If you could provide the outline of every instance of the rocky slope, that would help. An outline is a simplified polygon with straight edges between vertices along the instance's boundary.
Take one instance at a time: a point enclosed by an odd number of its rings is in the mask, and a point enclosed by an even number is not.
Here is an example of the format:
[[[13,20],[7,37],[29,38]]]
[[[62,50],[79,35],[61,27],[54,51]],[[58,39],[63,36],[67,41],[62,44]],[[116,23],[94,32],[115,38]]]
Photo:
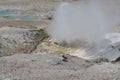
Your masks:
[[[0,58],[0,80],[120,80],[120,64],[118,63],[103,62],[101,63],[91,62],[84,60],[80,58],[75,57],[67,55],[63,55],[47,54],[18,54],[16,55],[5,57]]]
[[[40,44],[42,39],[46,36],[46,33],[45,33],[40,30],[35,30],[25,29],[17,28],[7,27],[3,27],[1,28],[0,29],[0,56],[5,56],[18,53],[30,53],[36,49],[37,45],[38,45]]]

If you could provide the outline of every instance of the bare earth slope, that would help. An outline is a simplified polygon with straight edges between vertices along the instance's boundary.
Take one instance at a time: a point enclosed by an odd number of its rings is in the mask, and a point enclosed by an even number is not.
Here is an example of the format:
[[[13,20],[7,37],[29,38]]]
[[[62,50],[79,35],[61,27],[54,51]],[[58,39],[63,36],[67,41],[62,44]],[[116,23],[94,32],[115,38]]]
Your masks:
[[[44,54],[21,54],[17,55],[5,57],[0,58],[0,80],[120,80],[120,64],[118,63],[114,64],[105,62],[101,63],[89,62],[79,58],[67,55],[63,56],[68,58],[67,61],[65,61],[62,55]]]

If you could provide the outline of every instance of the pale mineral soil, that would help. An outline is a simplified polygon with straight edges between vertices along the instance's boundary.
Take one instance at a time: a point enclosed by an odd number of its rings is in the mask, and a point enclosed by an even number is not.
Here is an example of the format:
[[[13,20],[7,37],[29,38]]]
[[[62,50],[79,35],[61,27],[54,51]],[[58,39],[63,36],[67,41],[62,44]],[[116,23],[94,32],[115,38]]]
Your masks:
[[[120,65],[119,63],[103,62],[87,61],[80,58],[67,55],[62,55],[48,54],[18,54],[20,55],[16,54],[18,55],[9,56],[0,58],[0,80],[120,80]],[[66,59],[63,57],[67,57],[67,59]]]
[[[8,10],[13,12],[16,13],[17,16],[21,15],[24,16],[36,16],[40,18],[40,20],[38,21],[23,21],[19,20],[15,21],[8,21],[4,18],[6,17],[1,17],[0,15],[0,27],[5,26],[19,27],[30,28],[36,28],[40,29],[38,28],[48,27],[49,24],[51,20],[48,18],[51,18],[55,10],[57,5],[62,2],[70,2],[79,1],[77,0],[0,0],[0,11]],[[30,27],[33,26],[35,27]]]
[[[64,54],[65,55],[59,54],[41,54],[40,52],[36,54],[34,51],[32,54],[23,54],[21,53],[10,56],[8,56],[0,57],[0,80],[120,80],[120,63],[118,62],[109,62],[106,60],[101,60],[103,59],[90,61],[86,60],[76,57]],[[39,21],[20,21],[22,20],[14,21],[7,21],[4,17],[0,17],[0,27],[6,27],[4,26],[14,27],[27,28],[32,29],[48,27],[51,20],[48,19],[48,17],[52,17],[52,13],[53,14],[56,7],[60,2],[65,1],[72,2],[78,0],[0,0],[0,10],[10,10],[16,13],[18,14],[16,15],[37,15],[42,19]],[[0,38],[1,41],[1,36],[3,36],[4,39],[2,40],[6,40],[4,35],[1,35]],[[11,40],[11,36],[9,34],[10,38]],[[15,35],[18,36],[19,34]],[[11,33],[14,34],[14,32]],[[1,43],[0,45],[1,47]]]

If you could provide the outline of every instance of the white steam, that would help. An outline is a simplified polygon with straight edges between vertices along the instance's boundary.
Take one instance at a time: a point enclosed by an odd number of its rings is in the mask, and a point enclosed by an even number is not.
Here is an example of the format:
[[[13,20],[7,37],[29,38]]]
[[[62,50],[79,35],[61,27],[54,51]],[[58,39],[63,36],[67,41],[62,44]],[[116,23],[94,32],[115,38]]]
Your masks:
[[[69,3],[65,2],[60,4],[57,9],[54,15],[54,18],[52,22],[50,27],[47,28],[47,31],[51,38],[56,41],[59,42],[65,41],[69,43],[73,41],[79,40],[83,40],[88,42],[89,43],[97,43],[101,41],[106,33],[107,33],[114,27],[118,26],[120,22],[120,1],[118,0],[81,0],[80,2],[76,3]]]

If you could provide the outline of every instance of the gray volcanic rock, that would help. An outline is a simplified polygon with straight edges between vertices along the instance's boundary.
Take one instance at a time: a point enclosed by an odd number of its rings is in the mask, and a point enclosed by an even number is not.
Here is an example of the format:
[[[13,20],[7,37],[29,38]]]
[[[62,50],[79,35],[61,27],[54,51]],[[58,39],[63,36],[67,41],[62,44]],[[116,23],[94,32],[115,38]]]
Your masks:
[[[73,79],[75,74],[80,71],[84,70],[86,68],[91,66],[92,64],[87,62],[87,61],[84,60],[79,58],[67,55],[64,55],[64,57],[67,57],[67,61],[68,62],[64,61],[64,59],[62,55],[48,54],[17,54],[12,56],[2,57],[0,59],[0,80],[2,79],[3,80],[7,80],[5,79],[12,80],[71,80]],[[71,76],[71,79],[68,79],[70,75],[72,75],[73,73],[73,76]],[[76,77],[75,80],[77,80],[76,78],[78,77]]]
[[[44,33],[39,31],[40,30],[33,30],[18,28],[6,27],[2,27],[4,28],[0,28],[0,56],[4,56],[13,54],[18,53],[31,53],[41,41],[41,40],[44,36],[45,35]]]
[[[108,62],[96,63],[89,61],[87,61],[83,59],[76,57],[75,57],[68,55],[63,55],[47,54],[43,54],[39,53],[41,54],[18,54],[10,56],[5,57],[1,57],[0,60],[0,80],[120,80],[120,64],[118,63],[110,63]]]

